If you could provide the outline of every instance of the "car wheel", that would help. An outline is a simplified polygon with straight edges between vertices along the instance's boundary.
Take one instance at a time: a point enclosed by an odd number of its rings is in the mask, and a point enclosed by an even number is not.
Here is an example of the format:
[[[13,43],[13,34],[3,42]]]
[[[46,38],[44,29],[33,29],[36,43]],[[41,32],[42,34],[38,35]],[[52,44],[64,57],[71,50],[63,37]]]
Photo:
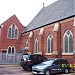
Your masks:
[[[50,70],[46,70],[45,73],[45,75],[51,75],[51,74]]]
[[[21,67],[25,70],[27,70],[27,68]]]
[[[69,72],[68,67],[67,69],[66,67],[64,71],[67,75]]]
[[[27,70],[32,71],[32,68],[28,68]]]

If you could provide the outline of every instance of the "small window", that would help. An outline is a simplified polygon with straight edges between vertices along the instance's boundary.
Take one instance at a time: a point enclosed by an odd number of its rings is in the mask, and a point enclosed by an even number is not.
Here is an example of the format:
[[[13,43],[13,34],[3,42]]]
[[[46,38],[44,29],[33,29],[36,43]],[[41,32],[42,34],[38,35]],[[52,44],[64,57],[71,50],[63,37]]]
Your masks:
[[[67,60],[61,59],[60,58],[60,63],[58,64],[68,64]]]
[[[12,54],[14,54],[14,47],[12,47]]]
[[[16,37],[15,36],[15,25],[13,23],[12,30],[12,38]]]
[[[15,37],[17,40],[18,36],[18,29],[16,29],[15,32]]]
[[[8,54],[11,54],[11,47],[9,47],[8,50]]]
[[[44,57],[40,55],[38,57],[39,62],[43,62],[44,61]]]
[[[10,39],[11,35],[11,28],[9,28],[8,32],[8,36]]]
[[[66,64],[63,62],[65,61],[60,59],[59,61],[61,62],[58,64]]]
[[[35,55],[30,55],[29,61],[30,60],[34,60],[35,63],[37,59],[37,56]]]
[[[9,47],[8,50],[8,54],[14,54],[15,52],[15,48],[13,47]]]
[[[53,64],[58,65],[59,64],[58,60],[55,60]]]

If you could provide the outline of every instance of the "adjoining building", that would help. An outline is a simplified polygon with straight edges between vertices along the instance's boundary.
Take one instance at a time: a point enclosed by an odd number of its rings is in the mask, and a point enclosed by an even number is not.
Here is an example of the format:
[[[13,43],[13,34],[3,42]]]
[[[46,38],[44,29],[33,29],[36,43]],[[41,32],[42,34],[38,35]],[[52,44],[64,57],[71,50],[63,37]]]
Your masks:
[[[20,60],[20,56],[17,54],[18,52],[21,48],[20,46],[22,38],[22,34],[21,34],[25,27],[23,26],[15,15],[14,15],[8,19],[0,25],[0,63],[15,63],[20,61],[19,58]]]
[[[75,0],[59,0],[46,7],[43,7],[39,12],[28,25],[27,27],[23,27],[19,21],[14,14],[14,16],[13,16],[2,24],[0,28],[0,45],[1,43],[0,47],[0,51],[5,53],[6,50],[7,57],[11,54],[12,56],[12,54],[17,52],[20,51],[20,52],[23,51],[26,53],[38,53],[42,54],[48,58],[57,58],[55,57],[61,58],[65,58],[71,63],[75,63],[75,58],[74,60],[75,56]]]

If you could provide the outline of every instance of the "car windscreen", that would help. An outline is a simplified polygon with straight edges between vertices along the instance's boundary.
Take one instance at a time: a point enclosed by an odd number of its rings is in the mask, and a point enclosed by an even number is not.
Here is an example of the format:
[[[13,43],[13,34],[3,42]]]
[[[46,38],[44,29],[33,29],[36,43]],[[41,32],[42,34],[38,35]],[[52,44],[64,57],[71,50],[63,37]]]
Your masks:
[[[37,56],[35,55],[30,55],[29,60],[37,60]]]
[[[49,60],[44,62],[41,64],[48,65],[53,65],[51,64],[55,61],[53,60]]]
[[[24,60],[25,58],[28,59],[29,59],[29,55],[23,55]]]

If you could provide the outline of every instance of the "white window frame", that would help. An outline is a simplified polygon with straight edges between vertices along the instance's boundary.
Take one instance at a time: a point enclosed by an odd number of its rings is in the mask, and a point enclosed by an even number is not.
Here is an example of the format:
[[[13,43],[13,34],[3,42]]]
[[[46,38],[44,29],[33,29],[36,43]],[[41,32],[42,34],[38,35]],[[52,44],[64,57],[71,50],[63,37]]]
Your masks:
[[[12,49],[11,45],[10,47],[9,45],[7,53],[8,54],[10,55],[12,53],[9,53],[9,47]]]
[[[10,39],[18,39],[19,37],[19,31],[17,26],[16,26],[17,25],[13,23],[8,29],[8,30],[7,38]],[[17,38],[15,38],[15,32],[14,33],[14,38],[12,38],[12,28],[14,24],[15,26],[15,30],[17,29],[18,31]],[[11,37],[8,36],[9,34],[9,28],[11,28]]]
[[[12,48],[14,47],[14,55],[16,50],[14,46],[13,45]],[[12,52],[12,54],[13,54],[13,53]]]
[[[17,27],[16,26],[15,31],[16,31],[17,28],[18,33],[17,31],[17,38],[15,36],[15,40],[16,39],[18,39],[19,33],[19,31]],[[15,33],[15,34],[16,34],[16,33]]]
[[[11,48],[11,53],[8,53],[8,51],[7,52],[8,55],[10,56],[14,56],[16,50],[14,46],[10,46],[9,45],[8,50],[9,50],[9,46]],[[12,53],[12,48],[14,47],[14,53]]]
[[[51,34],[49,34],[47,38],[47,49],[46,53],[47,51],[46,55],[52,55],[51,48],[52,47],[51,44],[51,40],[53,39],[53,35]],[[50,54],[48,51],[48,39],[50,39]],[[50,37],[51,35],[51,39]]]
[[[64,32],[63,41],[63,51],[62,55],[72,55],[73,53],[72,51],[70,54],[69,45],[69,34],[68,36],[67,34],[67,31],[70,31],[70,33],[72,36],[73,39],[73,35],[71,31],[69,30],[66,30],[65,34]],[[67,35],[67,37],[68,37],[68,52],[65,53],[65,35]]]
[[[39,39],[37,38],[35,39],[35,48],[34,48],[34,53],[38,53],[39,52]],[[37,43],[37,46],[36,46],[36,43]],[[36,51],[37,48],[37,51]],[[36,47],[38,47],[36,48]]]

